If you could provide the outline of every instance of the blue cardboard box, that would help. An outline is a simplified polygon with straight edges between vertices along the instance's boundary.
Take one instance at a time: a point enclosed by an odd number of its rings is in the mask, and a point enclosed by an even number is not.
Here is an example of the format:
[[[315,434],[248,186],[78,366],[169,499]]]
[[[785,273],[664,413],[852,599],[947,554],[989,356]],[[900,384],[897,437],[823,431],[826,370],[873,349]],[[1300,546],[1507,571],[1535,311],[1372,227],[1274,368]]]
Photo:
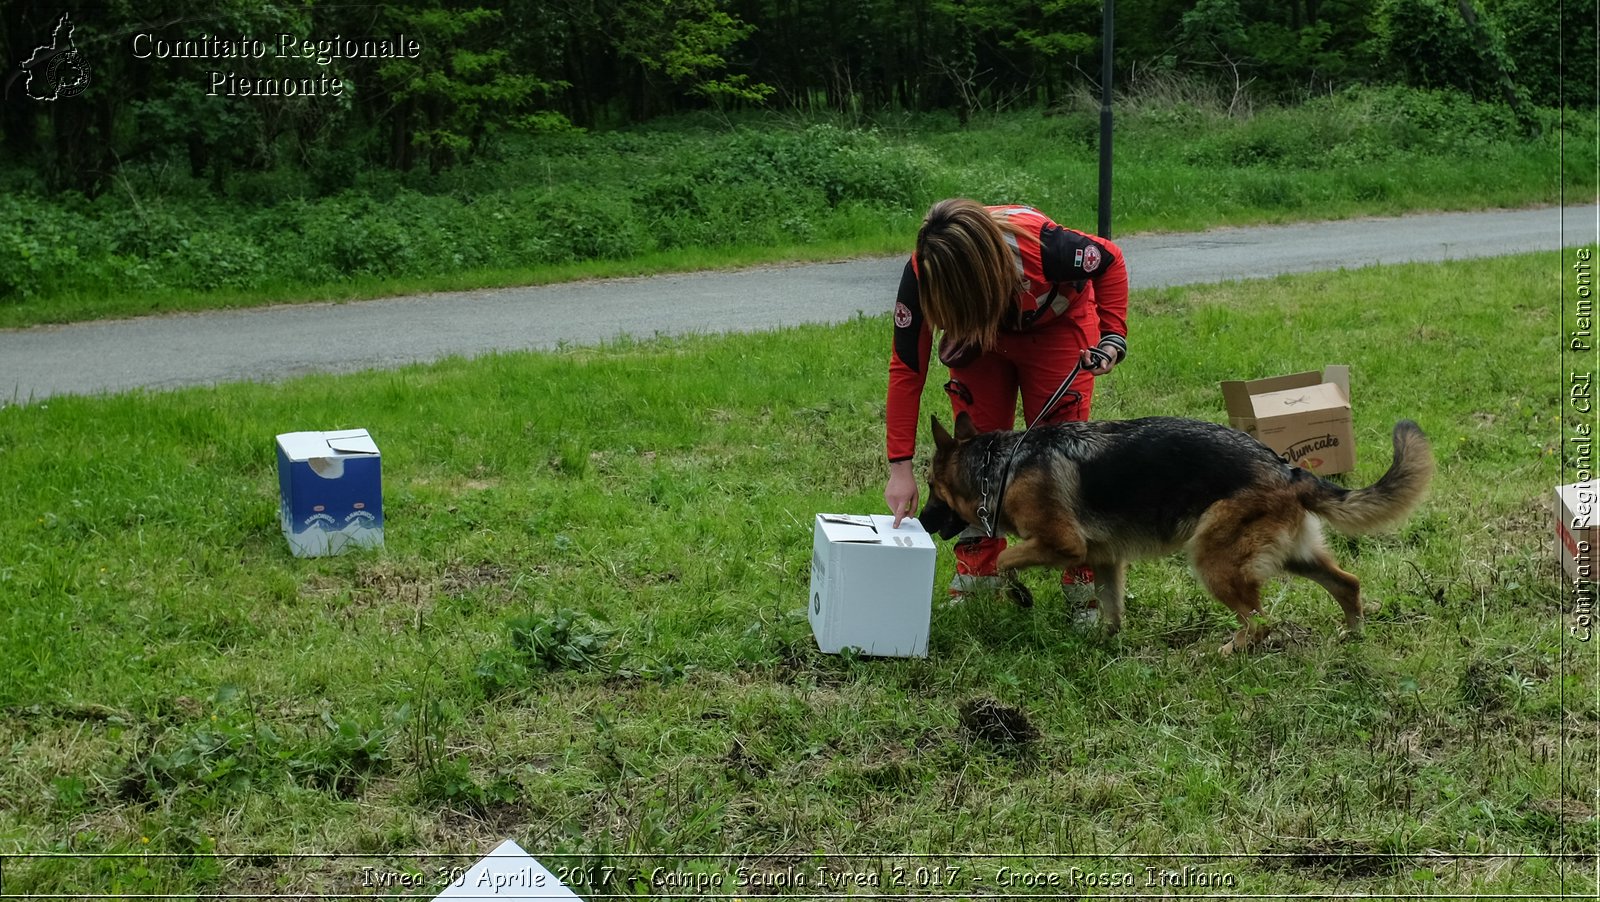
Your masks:
[[[365,429],[331,432],[298,432],[277,435],[281,527],[295,556],[306,557],[338,554],[353,547],[380,547],[383,543],[383,520],[381,490],[381,460],[379,450]]]

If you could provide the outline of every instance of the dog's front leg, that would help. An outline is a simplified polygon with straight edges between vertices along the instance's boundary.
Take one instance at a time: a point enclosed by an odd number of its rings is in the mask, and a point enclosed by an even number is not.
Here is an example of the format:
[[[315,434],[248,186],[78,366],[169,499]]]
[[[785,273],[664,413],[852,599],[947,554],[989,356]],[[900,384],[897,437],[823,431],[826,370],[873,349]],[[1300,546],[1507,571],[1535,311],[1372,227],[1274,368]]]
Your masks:
[[[1062,570],[1086,566],[1087,549],[1082,540],[1073,532],[1066,541],[1045,542],[1037,535],[1010,543],[997,559],[997,565],[1002,572],[1019,570],[1034,567],[1049,567]]]
[[[1094,566],[1096,596],[1098,601],[1100,613],[1100,621],[1108,635],[1116,635],[1120,630],[1124,609],[1127,563],[1122,561],[1107,565],[1098,565]]]
[[[1021,581],[1017,571],[1000,568],[999,574],[1003,582],[1003,593],[1021,608],[1031,608],[1034,604],[1034,599],[1031,592]]]
[[[1020,581],[1017,571],[1033,567],[1048,566],[1063,570],[1083,566],[1084,552],[1064,551],[1056,545],[1045,543],[1036,535],[1010,543],[997,559],[997,567],[1006,585],[1005,591],[1021,607],[1030,607],[1034,604],[1031,593]]]

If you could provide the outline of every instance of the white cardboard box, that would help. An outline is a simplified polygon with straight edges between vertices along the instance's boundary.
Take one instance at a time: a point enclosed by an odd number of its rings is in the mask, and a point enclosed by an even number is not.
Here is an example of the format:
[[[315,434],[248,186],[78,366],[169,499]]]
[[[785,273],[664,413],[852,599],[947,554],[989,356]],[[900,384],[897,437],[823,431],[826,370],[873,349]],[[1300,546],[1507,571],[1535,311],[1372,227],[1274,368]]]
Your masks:
[[[330,432],[302,432],[281,434],[276,437],[280,498],[280,524],[294,555],[303,557],[337,554],[352,547],[375,547],[383,545],[383,521],[381,487],[381,462],[379,450],[365,429]]]
[[[896,530],[891,516],[820,514],[816,515],[808,616],[821,651],[834,654],[848,647],[875,656],[926,657],[936,552],[933,540],[914,518],[905,518]]]
[[[453,878],[450,884],[435,900],[469,899],[484,900],[504,900],[508,902],[529,902],[533,900],[583,900],[569,889],[538,861],[529,855],[515,842],[508,839],[471,868]]]
[[[1556,528],[1561,561],[1565,571],[1574,582],[1600,583],[1600,573],[1596,572],[1596,548],[1600,543],[1600,517],[1595,516],[1600,504],[1600,482],[1591,481],[1556,487]]]

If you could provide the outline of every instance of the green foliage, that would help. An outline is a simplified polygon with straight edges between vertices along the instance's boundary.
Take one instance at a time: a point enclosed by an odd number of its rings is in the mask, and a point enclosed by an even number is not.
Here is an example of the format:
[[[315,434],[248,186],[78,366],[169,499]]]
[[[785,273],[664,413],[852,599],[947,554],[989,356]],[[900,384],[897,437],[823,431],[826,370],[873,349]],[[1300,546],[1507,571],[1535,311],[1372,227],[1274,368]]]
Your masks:
[[[1467,157],[1491,153],[1520,143],[1518,119],[1504,106],[1476,101],[1454,90],[1353,89],[1334,96],[1319,97],[1298,106],[1269,115],[1256,116],[1229,129],[1206,131],[1185,146],[1185,159],[1196,165],[1214,167],[1233,165],[1278,167],[1291,172],[1378,163],[1390,164],[1436,156]]]
[[[509,621],[510,648],[526,666],[539,671],[579,670],[605,669],[612,657],[610,646],[611,631],[582,615],[570,610],[560,609],[548,615],[532,613],[515,617]]]
[[[474,678],[486,698],[493,698],[530,687],[537,675],[563,671],[610,670],[614,659],[613,631],[574,611],[559,609],[550,614],[530,613],[511,618],[507,623],[509,638],[507,645],[486,650],[479,657],[473,669]]]
[[[8,104],[0,113],[0,143],[53,192],[72,189],[91,196],[115,190],[128,169],[148,166],[186,172],[218,196],[233,190],[235,175],[290,171],[320,196],[352,188],[366,167],[434,173],[499,154],[512,136],[649,121],[666,114],[708,110],[727,116],[761,107],[845,113],[855,125],[888,111],[954,111],[963,127],[974,117],[1012,107],[1062,107],[1082,93],[1096,93],[1102,4],[1094,0],[872,0],[842,5],[753,0],[603,0],[550,7],[534,0],[489,5],[409,1],[375,8],[319,3],[288,5],[219,0],[200,14],[171,0],[143,4],[113,3],[79,16],[77,38],[95,73],[89,88],[69,104]],[[1217,80],[1236,94],[1237,106],[1304,98],[1360,86],[1392,85],[1465,91],[1476,98],[1520,106],[1594,106],[1594,80],[1561,76],[1596,54],[1595,24],[1581,4],[1544,0],[1151,0],[1119,10],[1115,84],[1124,85],[1158,74]],[[271,45],[259,58],[137,57],[122,45],[128,35],[178,43],[205,34],[228,40],[256,37]],[[41,0],[19,0],[0,11],[0,52],[22,60],[58,11]],[[231,73],[242,80],[337,79],[344,89],[335,95],[226,97],[214,77]],[[316,42],[358,36],[400,39],[400,54],[348,57],[326,53]],[[281,53],[278,34],[309,42]]]
[[[1294,0],[1288,3],[1264,3],[1253,0],[1197,0],[1181,18],[1179,46],[1187,59],[1220,72],[1236,83],[1262,81],[1268,94],[1302,94],[1329,86],[1372,80],[1373,62],[1369,50],[1371,0],[1353,0],[1335,5],[1316,0]],[[1178,57],[1168,59],[1167,67],[1179,65]]]
[[[28,299],[55,288],[78,270],[80,261],[76,230],[83,225],[79,218],[51,204],[28,202],[17,196],[0,195],[0,298]]]
[[[412,167],[412,151],[418,151],[432,173],[471,156],[505,129],[528,127],[539,110],[535,104],[566,84],[529,74],[513,57],[503,42],[503,12],[481,7],[462,9],[417,8],[392,5],[383,7],[385,23],[394,33],[409,35],[422,46],[417,58],[399,57],[384,61],[375,71],[376,81],[397,107],[386,124],[396,133],[389,164],[402,170]]]
[[[619,55],[640,65],[646,72],[660,74],[687,93],[716,100],[739,100],[759,104],[776,90],[765,83],[752,83],[746,74],[729,75],[724,71],[728,64],[725,56],[734,45],[748,37],[755,29],[722,8],[722,0],[621,0],[613,20],[617,24],[616,47]]]
[[[1483,16],[1503,44],[1503,52],[1519,89],[1534,103],[1542,106],[1592,110],[1597,104],[1596,81],[1593,77],[1577,77],[1580,71],[1592,71],[1590,62],[1597,58],[1596,23],[1592,7],[1585,4],[1550,0],[1478,0]]]
[[[372,179],[324,198],[289,170],[231,176],[231,202],[196,201],[179,187],[165,189],[141,177],[129,177],[122,193],[55,202],[29,193],[0,196],[0,305],[80,292],[135,293],[157,289],[205,292],[256,291],[288,278],[300,284],[336,284],[364,278],[418,277],[475,270],[630,259],[657,250],[724,247],[736,243],[781,245],[809,239],[845,210],[909,214],[925,202],[928,158],[878,132],[820,124],[802,128],[738,128],[730,133],[672,132],[544,135],[524,143],[521,156],[508,162],[477,164],[414,189],[397,180]],[[507,172],[546,175],[559,163],[561,180],[511,177]],[[609,180],[609,193],[597,190],[596,173]],[[652,174],[638,178],[640,158]],[[329,175],[327,185],[353,175]]]
[[[504,775],[484,783],[473,777],[469,760],[461,757],[453,757],[443,761],[424,776],[420,788],[420,796],[425,801],[462,808],[478,814],[487,814],[494,806],[510,804],[518,799],[520,792],[516,783]]]
[[[324,710],[320,719],[327,732],[320,737],[314,733],[299,739],[285,739],[259,711],[230,704],[240,696],[234,687],[225,687],[217,693],[218,714],[185,727],[171,729],[153,739],[150,749],[129,763],[116,790],[121,799],[142,804],[175,804],[203,808],[210,799],[227,798],[251,791],[271,791],[285,783],[301,785],[347,798],[358,793],[367,778],[389,768],[393,725],[368,718],[336,718]]]
[[[1374,22],[1374,47],[1380,60],[1392,71],[1402,75],[1404,84],[1430,89],[1453,88],[1480,99],[1500,98],[1515,64],[1505,51],[1504,40],[1489,20],[1466,21],[1463,4],[1470,10],[1470,0],[1381,0]]]

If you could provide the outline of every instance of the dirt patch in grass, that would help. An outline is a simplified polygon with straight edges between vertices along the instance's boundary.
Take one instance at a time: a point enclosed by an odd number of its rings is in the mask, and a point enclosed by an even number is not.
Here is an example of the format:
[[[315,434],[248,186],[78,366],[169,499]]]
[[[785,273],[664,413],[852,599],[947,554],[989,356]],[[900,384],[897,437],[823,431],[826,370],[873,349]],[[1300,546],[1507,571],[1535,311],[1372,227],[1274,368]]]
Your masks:
[[[1596,816],[1595,810],[1583,802],[1568,798],[1543,799],[1530,802],[1526,807],[1530,810],[1569,824],[1577,824],[1594,820]]]
[[[1308,644],[1313,636],[1313,630],[1290,620],[1283,620],[1274,624],[1268,634],[1259,644],[1259,652],[1280,652]]]
[[[973,737],[1002,747],[1018,747],[1037,740],[1041,734],[1021,710],[1003,705],[991,698],[980,698],[964,702],[958,713],[961,724]]]
[[[1224,633],[1218,630],[1217,625],[1205,611],[1193,610],[1181,621],[1164,629],[1155,635],[1157,639],[1170,648],[1185,648],[1215,637],[1217,645],[1224,641]]]
[[[728,753],[722,757],[721,762],[730,775],[738,779],[753,781],[761,780],[770,773],[771,768],[756,755],[750,752],[741,738],[735,737]]]
[[[481,561],[474,564],[452,564],[439,579],[439,589],[448,594],[462,594],[479,588],[499,586],[507,582],[510,577],[510,572],[502,566],[486,561]]]
[[[1334,875],[1346,879],[1379,876],[1397,873],[1409,865],[1410,857],[1381,851],[1368,842],[1352,839],[1297,839],[1280,840],[1263,849],[1259,860],[1262,867],[1271,870],[1293,870],[1322,875]]]

